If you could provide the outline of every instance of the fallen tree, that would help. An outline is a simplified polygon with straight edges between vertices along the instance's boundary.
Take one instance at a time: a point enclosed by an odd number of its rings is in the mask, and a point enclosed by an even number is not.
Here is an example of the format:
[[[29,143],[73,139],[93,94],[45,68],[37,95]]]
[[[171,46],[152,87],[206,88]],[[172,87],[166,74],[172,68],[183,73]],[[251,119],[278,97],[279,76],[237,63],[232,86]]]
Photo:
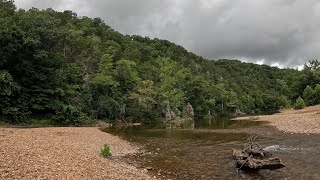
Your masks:
[[[237,170],[253,170],[268,169],[272,170],[281,168],[286,167],[278,157],[271,158],[272,154],[271,152],[263,150],[258,144],[254,143],[255,137],[250,136],[248,140],[249,140],[249,143],[245,145],[245,148],[241,150],[239,149],[234,149],[233,152],[233,156],[235,160]]]

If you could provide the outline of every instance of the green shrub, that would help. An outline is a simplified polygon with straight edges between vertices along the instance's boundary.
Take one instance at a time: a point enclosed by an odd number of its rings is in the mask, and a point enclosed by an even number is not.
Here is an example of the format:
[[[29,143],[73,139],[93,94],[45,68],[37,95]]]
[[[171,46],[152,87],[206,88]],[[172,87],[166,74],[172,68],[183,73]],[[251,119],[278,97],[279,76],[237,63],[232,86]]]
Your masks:
[[[314,97],[315,99],[314,100],[315,104],[320,104],[320,84],[317,84],[314,90]]]
[[[109,157],[113,154],[110,153],[110,148],[106,143],[102,149],[101,147],[101,155],[104,157]]]
[[[85,117],[84,115],[79,108],[71,105],[65,105],[56,110],[56,112],[53,116],[52,119],[53,119],[55,124],[60,125],[77,125],[82,124],[83,120],[84,122]]]
[[[315,92],[312,88],[312,87],[308,85],[304,90],[303,95],[303,96],[305,103],[307,106],[314,105],[315,97],[314,98]]]
[[[33,117],[33,119],[29,119],[28,124],[28,125],[32,126],[36,126],[45,127],[53,125],[54,123],[52,119],[38,118],[34,119]]]
[[[294,104],[294,109],[303,109],[305,107],[305,103],[303,99],[299,96]]]

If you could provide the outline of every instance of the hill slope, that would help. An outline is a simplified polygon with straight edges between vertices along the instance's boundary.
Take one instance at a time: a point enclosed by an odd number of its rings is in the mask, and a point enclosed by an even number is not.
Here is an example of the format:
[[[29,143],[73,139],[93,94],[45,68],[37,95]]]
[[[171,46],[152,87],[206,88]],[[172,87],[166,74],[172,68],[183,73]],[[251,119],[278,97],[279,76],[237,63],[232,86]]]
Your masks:
[[[189,116],[185,106],[188,102],[193,106],[195,117],[202,117],[210,113],[217,115],[234,113],[236,109],[249,113],[255,113],[263,111],[274,111],[291,104],[298,96],[302,96],[304,88],[309,84],[316,85],[319,79],[312,71],[304,72],[291,69],[281,69],[264,65],[259,65],[232,60],[208,60],[189,52],[182,47],[166,40],[152,39],[145,37],[124,35],[114,30],[98,18],[79,17],[71,11],[57,12],[51,9],[43,10],[34,9],[17,11],[11,1],[3,0],[1,4],[0,15],[0,60],[0,87],[1,93],[0,116],[12,123],[28,122],[30,118],[41,119],[51,119],[53,123],[62,124],[69,124],[86,123],[90,119],[104,119],[114,120],[120,118],[152,124],[165,117],[166,111],[179,116]]]

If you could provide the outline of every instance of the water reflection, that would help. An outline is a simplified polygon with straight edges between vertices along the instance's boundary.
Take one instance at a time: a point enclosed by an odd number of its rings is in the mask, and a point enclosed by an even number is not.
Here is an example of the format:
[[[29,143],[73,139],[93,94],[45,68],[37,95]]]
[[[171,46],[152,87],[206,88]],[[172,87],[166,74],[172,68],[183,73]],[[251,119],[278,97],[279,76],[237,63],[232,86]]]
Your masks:
[[[249,135],[244,133],[227,133],[229,134],[207,131],[201,131],[186,129],[175,130],[173,129],[147,129],[136,127],[131,127],[133,128],[122,129],[118,129],[114,128],[110,129],[106,129],[103,131],[126,138],[128,137],[135,138],[166,138],[170,139],[189,140],[202,140],[216,142],[223,142],[238,141],[245,142],[247,139]]]
[[[151,166],[153,170],[149,172],[161,179],[320,179],[320,160],[320,156],[319,152],[320,146],[320,136],[314,135],[285,134],[272,131],[265,126],[256,133],[259,137],[256,142],[263,148],[268,148],[285,163],[286,167],[275,171],[263,170],[256,173],[242,174],[237,174],[235,170],[234,163],[231,157],[232,149],[242,148],[250,134],[238,133],[242,127],[254,129],[253,125],[257,125],[261,122],[253,122],[255,123],[244,121],[231,121],[227,119],[224,121],[195,121],[195,129],[148,129],[138,128],[116,129],[106,129],[105,131],[121,137],[144,146],[144,149],[151,152],[143,157],[129,157],[142,168]],[[218,128],[225,128],[223,132]],[[264,129],[265,132],[259,132]]]
[[[152,153],[142,157],[133,159],[143,167],[153,167],[152,173],[154,173],[160,179],[210,179],[219,177],[223,177],[226,173],[231,177],[236,176],[235,171],[231,157],[232,148],[240,148],[249,136],[243,133],[225,133],[209,132],[195,130],[173,129],[151,129],[129,128],[124,131],[117,129],[106,129],[105,131],[140,144],[144,145],[146,150]]]
[[[242,120],[229,120],[231,119],[227,117],[223,117],[221,118],[216,118],[204,119],[196,120],[195,123],[195,128],[206,129],[229,129],[246,128],[261,125],[266,123],[267,122],[260,121]]]
[[[169,129],[175,129],[179,128],[186,129],[195,129],[193,128],[200,129],[229,129],[246,128],[261,125],[267,123],[267,122],[258,121],[246,120],[231,120],[230,117],[216,117],[214,118],[205,118],[193,120],[194,119],[177,119],[166,122],[166,128]]]

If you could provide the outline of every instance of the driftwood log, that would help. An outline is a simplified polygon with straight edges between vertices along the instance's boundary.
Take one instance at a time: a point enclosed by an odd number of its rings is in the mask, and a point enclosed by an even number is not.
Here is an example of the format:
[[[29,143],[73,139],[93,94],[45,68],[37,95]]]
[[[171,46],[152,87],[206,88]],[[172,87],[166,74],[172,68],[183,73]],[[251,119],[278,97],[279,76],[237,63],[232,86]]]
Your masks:
[[[241,150],[237,149],[233,149],[233,156],[236,162],[237,171],[238,170],[251,170],[268,169],[272,170],[281,168],[286,167],[278,157],[271,158],[272,154],[273,153],[264,150],[260,148],[261,147],[257,144],[253,142],[256,138],[250,136],[249,141],[249,143],[245,145],[245,148]]]

